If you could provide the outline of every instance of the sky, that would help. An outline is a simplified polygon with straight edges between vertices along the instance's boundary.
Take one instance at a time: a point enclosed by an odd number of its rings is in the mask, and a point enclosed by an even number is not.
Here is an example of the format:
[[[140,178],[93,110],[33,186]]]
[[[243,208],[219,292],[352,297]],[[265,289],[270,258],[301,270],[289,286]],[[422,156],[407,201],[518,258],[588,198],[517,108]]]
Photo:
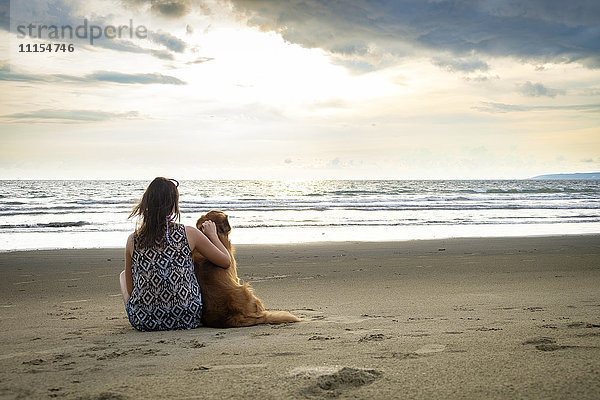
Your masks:
[[[319,0],[153,0],[0,0],[0,179],[150,179],[157,175],[183,179],[520,179],[542,174],[600,171],[600,1],[407,0]],[[50,44],[60,51],[26,53],[19,50]],[[68,37],[68,29],[81,26],[88,38]],[[93,25],[103,32],[91,42],[89,27]],[[63,28],[63,38],[49,27]]]

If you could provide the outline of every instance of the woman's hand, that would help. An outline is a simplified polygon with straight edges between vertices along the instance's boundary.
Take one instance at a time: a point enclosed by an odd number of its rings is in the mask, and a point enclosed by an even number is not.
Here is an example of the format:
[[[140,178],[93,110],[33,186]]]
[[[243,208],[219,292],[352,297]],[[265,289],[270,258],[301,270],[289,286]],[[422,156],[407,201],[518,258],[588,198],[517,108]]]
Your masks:
[[[217,234],[216,226],[213,221],[205,221],[202,225],[199,230],[193,227],[186,226],[186,234],[191,241],[189,241],[191,250],[200,252],[203,256],[216,265],[222,268],[228,268],[231,263],[231,257],[228,251],[220,240]]]
[[[214,222],[210,220],[204,221],[201,227],[201,231],[208,237],[211,238],[218,237],[217,235],[216,226]]]

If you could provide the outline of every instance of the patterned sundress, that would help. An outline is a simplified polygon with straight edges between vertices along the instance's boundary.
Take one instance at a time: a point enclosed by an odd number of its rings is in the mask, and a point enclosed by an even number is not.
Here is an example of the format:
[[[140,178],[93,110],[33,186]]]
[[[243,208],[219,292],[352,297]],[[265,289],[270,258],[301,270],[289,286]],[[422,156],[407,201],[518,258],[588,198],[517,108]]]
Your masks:
[[[133,291],[126,305],[127,315],[132,326],[137,329],[143,331],[186,329],[196,328],[200,324],[202,305],[200,289],[195,275],[192,254],[188,244],[184,225],[174,225],[167,237],[168,241],[165,245],[142,249],[138,248],[135,238],[132,260]]]

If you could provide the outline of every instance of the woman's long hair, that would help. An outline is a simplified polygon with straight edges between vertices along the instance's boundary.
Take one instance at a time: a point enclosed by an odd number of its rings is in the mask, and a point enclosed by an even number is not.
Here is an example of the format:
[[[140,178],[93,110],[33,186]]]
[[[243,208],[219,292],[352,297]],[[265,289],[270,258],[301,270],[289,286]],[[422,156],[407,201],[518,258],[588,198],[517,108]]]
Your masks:
[[[136,236],[136,244],[141,248],[161,247],[169,240],[167,236],[167,224],[180,219],[180,214],[178,202],[179,198],[178,185],[177,181],[161,177],[156,177],[150,184],[146,190],[141,200],[134,208],[129,217],[137,216],[138,220],[135,234]]]

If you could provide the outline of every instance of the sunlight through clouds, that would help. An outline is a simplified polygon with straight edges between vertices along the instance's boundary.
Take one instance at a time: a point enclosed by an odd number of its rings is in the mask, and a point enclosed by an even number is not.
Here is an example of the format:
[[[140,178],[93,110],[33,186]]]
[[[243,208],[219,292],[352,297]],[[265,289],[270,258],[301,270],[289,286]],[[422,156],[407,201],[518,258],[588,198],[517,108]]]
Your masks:
[[[462,5],[462,15],[445,5],[453,2],[383,2],[377,7],[360,0],[349,4],[285,1],[274,3],[235,1],[175,2],[168,8],[150,2],[37,0],[28,4],[30,14],[10,16],[12,25],[35,15],[44,24],[115,26],[144,26],[148,37],[100,38],[92,45],[88,39],[54,40],[17,36],[15,28],[1,30],[3,58],[0,67],[0,82],[6,94],[0,104],[0,124],[4,133],[0,174],[3,178],[46,177],[137,177],[141,170],[152,176],[155,160],[170,148],[182,157],[172,163],[173,173],[188,178],[218,174],[218,178],[521,178],[549,172],[600,169],[600,137],[598,133],[600,98],[598,51],[592,39],[598,38],[592,20],[569,9],[560,15],[553,2],[524,4],[504,2],[497,7]],[[48,43],[73,43],[76,52],[43,54],[18,52],[19,45]],[[198,157],[199,148],[227,148],[227,163],[214,172],[214,164],[223,161],[222,155],[209,151]],[[92,155],[106,166],[101,169],[76,154]],[[597,7],[589,5],[588,14],[598,13]],[[529,25],[519,25],[519,18],[525,18]],[[54,159],[61,155],[60,168]]]

